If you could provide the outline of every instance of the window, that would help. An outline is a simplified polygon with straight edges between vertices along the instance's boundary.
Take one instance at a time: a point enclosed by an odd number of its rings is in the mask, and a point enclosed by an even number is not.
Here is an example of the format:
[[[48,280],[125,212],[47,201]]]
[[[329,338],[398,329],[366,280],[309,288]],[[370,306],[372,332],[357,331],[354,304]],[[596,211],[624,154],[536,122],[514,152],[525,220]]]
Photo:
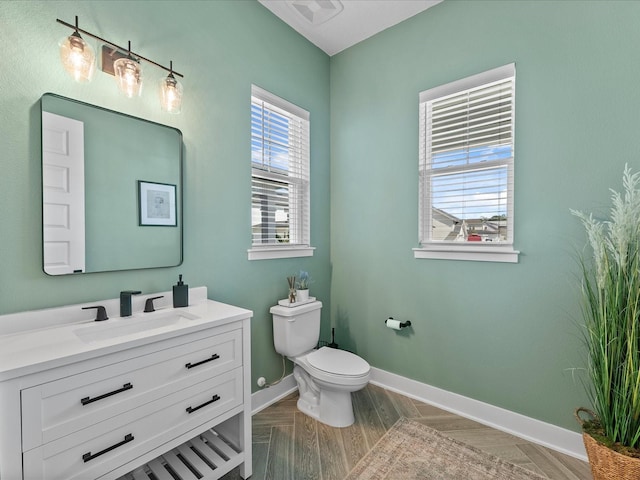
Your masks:
[[[420,139],[419,143],[420,213],[420,247],[413,250],[416,258],[440,258],[491,261],[517,262],[518,252],[513,250],[514,135],[514,111],[515,65],[511,64],[499,68],[425,91],[420,93]]]
[[[256,86],[252,86],[251,111],[251,153],[252,183],[251,196],[252,246],[249,252],[249,260],[260,259],[311,256],[314,250],[310,245],[310,177],[309,113],[302,109]]]

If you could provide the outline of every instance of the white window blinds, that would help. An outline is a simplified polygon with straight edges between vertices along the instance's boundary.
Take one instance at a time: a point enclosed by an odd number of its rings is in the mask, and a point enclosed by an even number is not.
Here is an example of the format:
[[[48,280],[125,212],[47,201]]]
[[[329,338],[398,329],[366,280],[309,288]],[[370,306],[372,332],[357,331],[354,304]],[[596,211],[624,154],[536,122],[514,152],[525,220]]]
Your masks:
[[[309,136],[309,113],[302,109],[256,86],[252,86],[251,121],[252,209],[252,247],[269,246],[308,246],[310,241],[309,169],[310,159]]]
[[[514,90],[515,84],[515,66],[512,64],[422,92],[420,98],[420,244],[458,242],[513,243]]]

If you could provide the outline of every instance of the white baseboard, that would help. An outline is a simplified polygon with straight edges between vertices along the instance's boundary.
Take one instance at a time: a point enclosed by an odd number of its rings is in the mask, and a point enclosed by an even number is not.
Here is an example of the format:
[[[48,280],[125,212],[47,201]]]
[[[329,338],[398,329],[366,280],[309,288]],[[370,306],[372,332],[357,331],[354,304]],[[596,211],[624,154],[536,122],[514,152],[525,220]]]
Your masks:
[[[255,414],[297,390],[297,384],[292,374],[290,374],[282,379],[278,384],[259,390],[252,394],[252,415]]]
[[[582,436],[578,433],[498,407],[391,373],[372,367],[371,372],[371,383],[384,388],[438,407],[442,409],[473,420],[496,429],[500,430],[582,460],[587,461],[586,453],[582,440]]]

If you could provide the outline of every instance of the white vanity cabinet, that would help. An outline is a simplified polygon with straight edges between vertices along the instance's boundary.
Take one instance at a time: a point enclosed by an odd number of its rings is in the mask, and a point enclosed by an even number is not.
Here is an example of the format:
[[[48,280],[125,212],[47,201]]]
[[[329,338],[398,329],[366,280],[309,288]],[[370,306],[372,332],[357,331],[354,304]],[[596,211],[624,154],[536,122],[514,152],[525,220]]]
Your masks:
[[[114,338],[104,334],[88,342],[77,339],[77,323],[0,336],[0,358],[12,368],[0,364],[0,480],[37,479],[85,480],[92,479],[217,479],[240,464],[243,478],[251,475],[250,363],[250,311],[204,299],[200,304],[183,309],[191,314],[187,322]],[[50,340],[48,362],[42,349],[48,336]],[[28,352],[29,344],[40,352],[37,356]]]

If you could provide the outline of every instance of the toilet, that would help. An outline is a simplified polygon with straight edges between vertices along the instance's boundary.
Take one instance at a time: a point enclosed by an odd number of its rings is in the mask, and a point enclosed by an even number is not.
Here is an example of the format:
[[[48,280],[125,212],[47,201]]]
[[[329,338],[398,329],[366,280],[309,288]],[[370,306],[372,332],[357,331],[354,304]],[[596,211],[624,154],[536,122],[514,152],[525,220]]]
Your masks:
[[[289,358],[295,364],[293,373],[299,389],[299,399],[296,405],[300,411],[321,422],[333,427],[346,427],[354,423],[354,417],[351,397],[351,393],[366,387],[370,377],[370,366],[364,359],[350,352],[327,347],[316,348],[319,339],[322,302],[312,301],[299,306],[291,307],[280,305],[271,307],[270,312],[273,317],[274,346],[277,352]]]

